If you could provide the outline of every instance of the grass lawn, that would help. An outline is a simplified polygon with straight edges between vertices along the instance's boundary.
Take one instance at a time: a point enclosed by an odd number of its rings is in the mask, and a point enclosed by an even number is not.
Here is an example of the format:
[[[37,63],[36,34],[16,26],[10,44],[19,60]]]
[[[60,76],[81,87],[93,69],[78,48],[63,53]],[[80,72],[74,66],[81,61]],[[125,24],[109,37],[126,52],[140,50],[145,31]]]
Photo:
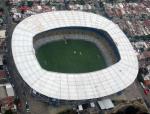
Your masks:
[[[38,49],[36,51],[36,56],[42,68],[43,68],[49,71],[59,72],[68,73],[82,73],[94,71],[102,69],[106,67],[106,65],[105,60],[100,51],[93,43],[81,40],[67,40],[66,42],[63,40],[58,40],[60,41],[51,42],[46,44],[42,46]]]

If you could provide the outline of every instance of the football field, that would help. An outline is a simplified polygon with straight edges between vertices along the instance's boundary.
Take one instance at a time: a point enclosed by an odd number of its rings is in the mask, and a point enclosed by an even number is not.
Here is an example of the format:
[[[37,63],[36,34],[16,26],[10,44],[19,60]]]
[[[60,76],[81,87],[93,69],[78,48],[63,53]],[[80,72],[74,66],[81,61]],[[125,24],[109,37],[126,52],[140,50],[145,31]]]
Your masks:
[[[90,72],[102,69],[106,67],[106,63],[105,60],[100,51],[93,43],[82,40],[58,40],[60,41],[56,41],[48,43],[42,46],[36,50],[36,56],[42,68],[43,68],[49,71],[59,72],[66,73],[81,73]]]

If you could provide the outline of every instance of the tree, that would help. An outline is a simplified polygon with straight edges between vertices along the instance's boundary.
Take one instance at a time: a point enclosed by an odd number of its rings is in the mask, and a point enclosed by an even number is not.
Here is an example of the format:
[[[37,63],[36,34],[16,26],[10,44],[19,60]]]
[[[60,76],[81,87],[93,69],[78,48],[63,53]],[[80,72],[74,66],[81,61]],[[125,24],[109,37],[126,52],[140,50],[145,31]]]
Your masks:
[[[4,114],[13,114],[13,111],[12,113],[11,109],[7,110],[6,110]]]
[[[140,110],[139,109],[132,106],[130,106],[125,109],[125,114],[138,114],[136,113]]]
[[[33,1],[28,1],[28,6],[31,7],[33,6]]]
[[[21,101],[20,100],[17,96],[14,101],[14,105],[15,103],[18,107],[18,103],[19,105]]]
[[[85,5],[85,1],[83,0],[77,0],[77,3],[83,5]]]

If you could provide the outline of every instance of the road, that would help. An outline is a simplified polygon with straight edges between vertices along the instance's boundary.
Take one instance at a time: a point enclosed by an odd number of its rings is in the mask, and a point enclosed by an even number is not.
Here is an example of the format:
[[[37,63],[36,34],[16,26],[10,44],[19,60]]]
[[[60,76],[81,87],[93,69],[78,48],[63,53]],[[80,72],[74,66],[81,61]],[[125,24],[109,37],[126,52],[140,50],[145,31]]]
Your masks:
[[[5,0],[0,0],[1,7],[5,10],[4,11],[6,22],[6,39],[7,45],[6,43],[7,47],[6,45],[8,51],[5,53],[5,54],[7,61],[7,66],[9,73],[11,77],[10,76],[9,80],[12,84],[13,86],[14,84],[14,88],[15,92],[19,98],[23,98],[21,94],[20,95],[21,91],[20,93],[21,90],[17,87],[21,85],[16,85],[19,83],[16,83],[15,74],[14,70],[15,72],[16,70],[13,65],[13,60],[11,50],[11,40],[13,31],[16,24],[14,23],[13,23],[12,19],[9,14],[8,8],[5,3]],[[23,110],[21,110],[20,114],[25,114],[25,111]],[[24,104],[25,103],[23,103],[23,107],[25,107]],[[25,102],[24,98],[23,101],[24,102]]]

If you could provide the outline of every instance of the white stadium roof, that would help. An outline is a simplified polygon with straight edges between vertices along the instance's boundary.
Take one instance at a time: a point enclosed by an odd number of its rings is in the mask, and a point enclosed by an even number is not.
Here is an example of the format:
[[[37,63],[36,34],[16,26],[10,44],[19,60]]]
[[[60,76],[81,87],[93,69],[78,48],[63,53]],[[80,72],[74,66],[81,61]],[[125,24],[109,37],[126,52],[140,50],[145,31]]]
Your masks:
[[[15,64],[20,74],[23,79],[31,88],[44,95],[49,97],[54,98],[65,100],[80,100],[96,98],[102,97],[113,94],[124,89],[134,82],[138,72],[138,62],[134,51],[128,39],[118,26],[111,21],[101,16],[91,13],[76,11],[57,11],[53,12],[49,12],[30,16],[18,24],[13,33],[12,40],[12,52]],[[120,61],[102,70],[93,72],[77,74],[70,74],[53,72],[47,71],[42,68],[37,60],[34,52],[33,43],[33,37],[37,34],[49,30],[62,27],[88,27],[92,28],[101,29],[107,32],[111,37],[116,44],[121,58]]]

